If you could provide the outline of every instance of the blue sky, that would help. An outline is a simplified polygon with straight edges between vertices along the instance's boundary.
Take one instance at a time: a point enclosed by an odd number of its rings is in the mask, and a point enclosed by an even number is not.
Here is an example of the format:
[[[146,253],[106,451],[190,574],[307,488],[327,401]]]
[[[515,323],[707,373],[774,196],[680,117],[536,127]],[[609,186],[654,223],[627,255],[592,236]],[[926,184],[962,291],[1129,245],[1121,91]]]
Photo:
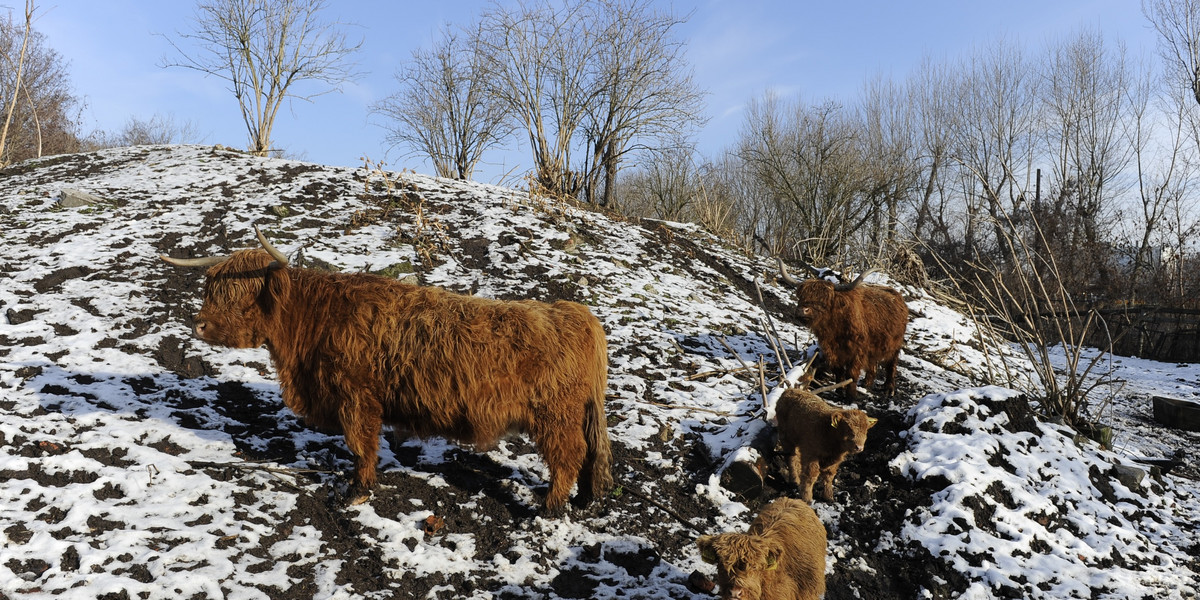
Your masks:
[[[1155,55],[1155,41],[1136,0],[1018,0],[800,1],[709,0],[660,3],[692,18],[678,30],[688,43],[688,56],[700,88],[707,90],[708,125],[699,133],[699,151],[711,157],[732,144],[742,123],[744,103],[771,88],[786,96],[815,101],[830,98],[853,103],[864,83],[880,73],[901,80],[927,55],[947,62],[966,55],[973,47],[1003,37],[1037,52],[1049,41],[1074,34],[1086,25],[1125,42],[1131,54]],[[164,36],[191,29],[195,3],[181,0],[39,0],[36,26],[69,64],[73,88],[85,100],[85,129],[119,130],[132,115],[145,119],[157,114],[193,124],[204,142],[245,148],[247,136],[235,100],[222,81],[188,69],[159,67],[173,51]],[[337,92],[283,106],[274,128],[275,143],[293,157],[333,165],[361,166],[363,157],[428,174],[433,170],[419,159],[387,147],[383,131],[369,114],[370,105],[396,90],[395,71],[416,47],[427,46],[444,23],[469,24],[489,2],[481,0],[405,0],[378,2],[329,1],[326,14],[356,25],[349,32],[365,40],[357,59],[364,76]],[[495,183],[502,173],[529,168],[523,149],[489,154],[476,179]],[[0,7],[21,7],[19,0],[0,0]]]

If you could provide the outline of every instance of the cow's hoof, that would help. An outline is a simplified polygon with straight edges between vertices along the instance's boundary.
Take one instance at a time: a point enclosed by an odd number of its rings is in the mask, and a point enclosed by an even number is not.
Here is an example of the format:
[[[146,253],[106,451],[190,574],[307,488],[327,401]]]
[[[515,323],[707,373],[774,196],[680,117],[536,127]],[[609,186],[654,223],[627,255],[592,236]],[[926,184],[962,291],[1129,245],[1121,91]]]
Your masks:
[[[557,519],[563,517],[567,512],[567,505],[565,502],[564,504],[551,508],[544,505],[539,509],[537,515],[545,519]]]
[[[365,490],[352,486],[347,492],[344,502],[345,506],[356,506],[365,503],[371,499],[371,493],[369,490]]]

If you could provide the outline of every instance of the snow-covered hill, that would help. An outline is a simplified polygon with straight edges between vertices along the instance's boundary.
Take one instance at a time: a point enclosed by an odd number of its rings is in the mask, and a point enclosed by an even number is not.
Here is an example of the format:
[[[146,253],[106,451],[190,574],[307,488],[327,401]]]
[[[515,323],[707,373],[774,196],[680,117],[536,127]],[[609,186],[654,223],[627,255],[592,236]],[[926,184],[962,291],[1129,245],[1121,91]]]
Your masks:
[[[801,358],[812,336],[789,318],[787,292],[766,278],[760,306],[753,279],[772,267],[766,259],[735,252],[693,226],[661,222],[629,222],[486,185],[262,158],[205,146],[129,148],[26,162],[0,171],[0,578],[0,598],[706,598],[686,585],[694,569],[712,575],[693,546],[697,534],[744,528],[764,501],[790,491],[773,469],[759,498],[739,498],[719,486],[719,469],[729,454],[767,433],[757,372],[740,367],[763,359],[769,374],[778,371],[764,321],[764,305],[794,359]],[[1126,486],[1114,466],[1197,446],[1198,434],[1163,429],[1150,420],[1149,395],[1200,396],[1200,367],[1114,358],[1119,377],[1128,381],[1105,415],[1117,430],[1116,453],[1074,441],[1069,431],[1009,414],[1010,389],[971,386],[984,367],[970,323],[917,290],[905,289],[912,315],[898,395],[891,404],[868,398],[861,406],[880,419],[864,452],[842,466],[837,501],[815,506],[830,532],[828,598],[1190,598],[1200,578],[1199,484],[1194,466]],[[283,406],[265,349],[234,351],[209,347],[190,336],[191,317],[198,308],[202,273],[168,266],[156,257],[216,254],[254,245],[255,223],[298,264],[348,271],[371,271],[492,298],[574,299],[587,304],[606,326],[610,345],[609,421],[620,488],[612,497],[550,520],[536,515],[547,473],[527,439],[512,438],[481,454],[437,439],[396,441],[382,451],[379,489],[367,504],[345,508],[340,501],[350,457],[339,437],[308,429]],[[64,208],[64,189],[88,192],[101,202]]]

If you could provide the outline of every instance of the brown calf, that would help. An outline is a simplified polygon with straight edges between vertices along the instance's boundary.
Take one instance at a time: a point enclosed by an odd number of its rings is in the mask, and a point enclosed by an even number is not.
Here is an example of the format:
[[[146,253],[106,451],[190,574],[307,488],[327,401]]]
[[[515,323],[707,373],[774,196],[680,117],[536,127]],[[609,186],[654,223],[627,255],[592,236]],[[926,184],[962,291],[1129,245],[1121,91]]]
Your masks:
[[[816,600],[824,594],[827,537],[825,528],[813,510],[803,502],[788,498],[779,498],[764,507],[747,532],[702,536],[696,540],[703,560],[717,565],[721,598],[729,600]]]
[[[161,257],[176,266],[208,266],[203,305],[195,321],[196,336],[210,344],[239,348],[266,346],[280,380],[284,403],[313,426],[340,429],[355,460],[353,500],[365,500],[376,479],[378,444],[383,423],[422,436],[437,435],[486,449],[510,431],[529,434],[550,471],[550,486],[544,505],[552,511],[563,506],[578,478],[581,495],[602,495],[612,484],[604,399],[607,383],[607,349],[604,329],[585,306],[571,302],[503,301],[466,296],[431,287],[421,287],[370,274],[341,274],[288,267],[286,258],[258,232],[262,249],[239,250],[227,257],[184,260]]]
[[[819,479],[823,486],[822,498],[831,502],[834,497],[833,481],[840,465],[847,457],[863,451],[868,429],[878,421],[860,410],[835,408],[808,390],[793,388],[783,392],[776,405],[776,416],[783,455],[788,461],[792,481],[799,486],[803,500],[812,503],[814,485]]]

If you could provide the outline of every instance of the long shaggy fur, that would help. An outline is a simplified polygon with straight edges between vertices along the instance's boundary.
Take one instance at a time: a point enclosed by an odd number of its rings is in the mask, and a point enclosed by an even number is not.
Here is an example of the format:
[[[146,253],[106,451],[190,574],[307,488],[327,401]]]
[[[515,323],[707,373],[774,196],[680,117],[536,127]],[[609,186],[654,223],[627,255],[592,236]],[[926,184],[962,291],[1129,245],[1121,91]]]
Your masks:
[[[263,249],[242,250],[207,271],[204,304],[197,318],[197,335],[209,343],[234,347],[266,346],[279,376],[285,404],[313,426],[340,429],[356,459],[354,482],[361,492],[375,485],[379,438],[383,423],[419,436],[437,435],[486,449],[510,431],[529,434],[550,471],[550,487],[545,503],[549,510],[563,506],[578,478],[582,494],[601,495],[611,486],[610,445],[604,409],[607,380],[607,347],[603,328],[585,306],[573,302],[501,301],[461,295],[437,288],[417,286],[370,274],[339,274],[277,266]]]
[[[697,543],[703,559],[717,564],[721,598],[745,600],[818,600],[825,592],[825,579],[827,536],[826,531],[813,509],[803,502],[788,498],[780,498],[767,505],[753,522],[747,533],[728,533],[699,537]]]
[[[868,431],[875,423],[864,411],[853,409],[840,409],[829,404],[809,391],[793,388],[784,392],[777,402],[776,413],[780,443],[783,455],[787,459],[792,480],[800,488],[802,500],[812,503],[814,486],[819,480],[823,486],[822,498],[831,502],[834,497],[833,482],[841,463],[849,456],[863,450]]]
[[[852,381],[847,387],[847,396],[857,398],[857,380],[866,374],[865,386],[871,387],[876,379],[876,367],[882,362],[885,373],[885,395],[890,398],[894,393],[897,364],[908,321],[908,309],[900,294],[892,288],[868,284],[860,284],[849,290],[837,290],[832,282],[822,279],[809,279],[800,283],[796,290],[800,320],[813,331],[825,363],[838,380],[848,378]]]

